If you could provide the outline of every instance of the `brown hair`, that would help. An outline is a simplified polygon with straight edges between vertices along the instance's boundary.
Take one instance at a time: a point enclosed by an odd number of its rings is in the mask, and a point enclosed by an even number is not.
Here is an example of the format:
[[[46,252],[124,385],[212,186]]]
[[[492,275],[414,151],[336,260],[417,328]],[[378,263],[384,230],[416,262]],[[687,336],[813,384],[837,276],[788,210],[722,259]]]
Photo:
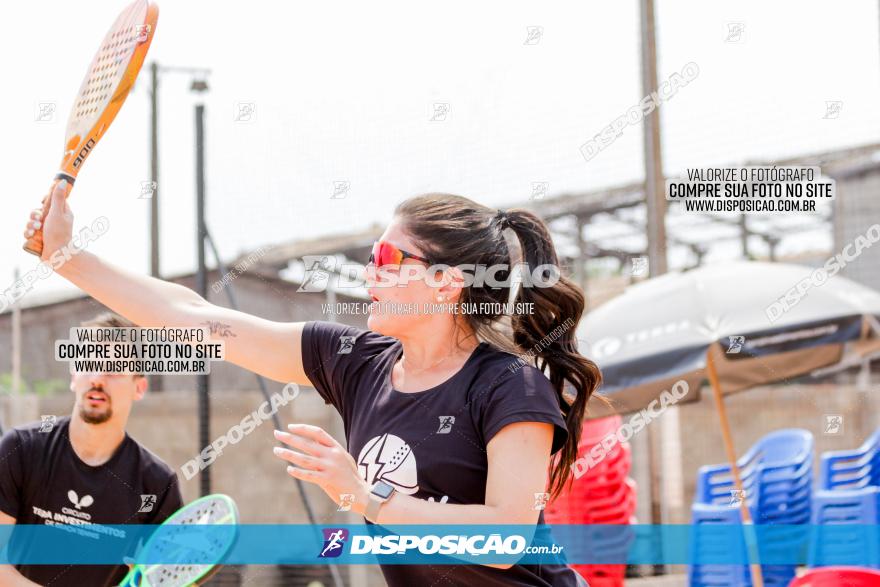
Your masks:
[[[81,327],[102,328],[137,328],[137,325],[123,317],[112,312],[104,312],[80,324]],[[145,377],[144,373],[132,373],[133,377]]]
[[[96,316],[89,320],[85,321],[80,324],[81,327],[94,327],[117,328],[136,328],[137,326],[133,323],[120,315],[110,312],[105,312]]]
[[[533,313],[513,314],[509,318],[503,314],[467,313],[459,316],[476,334],[478,338],[522,357],[525,351],[530,363],[546,374],[555,389],[568,431],[567,441],[554,460],[550,473],[549,490],[554,497],[562,491],[569,477],[569,471],[576,458],[587,402],[601,381],[601,372],[595,363],[578,353],[575,331],[585,308],[585,299],[582,289],[560,273],[557,255],[547,226],[535,213],[524,209],[513,209],[503,212],[479,204],[465,197],[449,194],[433,193],[413,197],[400,204],[395,210],[404,231],[417,241],[424,255],[435,264],[488,266],[504,264],[509,269],[495,273],[498,280],[510,279],[513,261],[503,231],[510,227],[520,244],[525,271],[530,274],[541,265],[555,266],[559,281],[549,287],[520,287],[514,302],[532,303]],[[510,289],[469,286],[462,289],[459,302],[468,304],[491,303],[507,303]]]

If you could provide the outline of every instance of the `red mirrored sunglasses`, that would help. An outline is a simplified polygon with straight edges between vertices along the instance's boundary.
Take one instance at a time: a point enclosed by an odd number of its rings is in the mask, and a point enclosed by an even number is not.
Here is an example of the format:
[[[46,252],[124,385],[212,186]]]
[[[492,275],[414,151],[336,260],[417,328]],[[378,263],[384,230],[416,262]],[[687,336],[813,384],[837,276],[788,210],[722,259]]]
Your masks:
[[[374,264],[378,267],[389,265],[400,265],[406,258],[411,258],[425,263],[431,266],[431,261],[423,257],[408,252],[401,249],[390,243],[382,241],[378,241],[373,244],[372,251],[367,264]]]

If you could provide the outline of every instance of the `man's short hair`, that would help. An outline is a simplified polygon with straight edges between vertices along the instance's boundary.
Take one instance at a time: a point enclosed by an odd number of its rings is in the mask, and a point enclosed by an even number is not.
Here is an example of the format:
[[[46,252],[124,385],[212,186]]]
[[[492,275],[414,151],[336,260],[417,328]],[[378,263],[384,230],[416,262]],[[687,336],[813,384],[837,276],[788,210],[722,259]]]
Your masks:
[[[138,327],[134,323],[119,315],[112,312],[104,312],[89,320],[85,321],[80,324],[81,327],[96,327],[119,328],[134,328]]]
[[[137,325],[123,317],[113,312],[104,312],[80,324],[81,327],[102,328],[137,328]],[[132,373],[136,377],[145,377],[144,373]]]

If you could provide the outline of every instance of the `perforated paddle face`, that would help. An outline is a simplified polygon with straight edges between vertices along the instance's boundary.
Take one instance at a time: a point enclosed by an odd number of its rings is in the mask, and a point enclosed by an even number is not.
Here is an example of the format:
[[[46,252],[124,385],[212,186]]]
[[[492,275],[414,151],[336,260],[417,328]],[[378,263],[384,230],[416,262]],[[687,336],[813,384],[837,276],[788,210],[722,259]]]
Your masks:
[[[114,119],[124,102],[143,64],[154,35],[158,16],[158,7],[147,0],[134,0],[118,16],[104,38],[88,70],[75,99],[68,121],[62,158],[52,188],[62,179],[67,180],[67,195],[85,161]],[[23,248],[30,253],[39,256],[43,249],[42,229],[36,229],[28,236]],[[49,207],[49,197],[43,197],[41,219],[46,217]]]
[[[135,0],[119,15],[106,35],[93,59],[76,97],[68,122],[66,143],[68,149],[74,149],[78,142],[73,139],[85,137],[112,101],[125,98],[138,71],[131,75],[127,70],[138,46],[151,39],[152,25],[147,22],[148,0]]]
[[[182,587],[195,584],[209,576],[231,548],[237,535],[238,511],[232,499],[224,495],[210,495],[195,501],[180,509],[157,530],[160,535],[150,539],[144,547],[144,553],[152,558],[181,561],[177,564],[154,564],[141,567],[142,574],[141,587]],[[222,529],[215,528],[202,534],[174,530],[174,526],[189,526],[193,525],[223,525]],[[217,561],[213,564],[187,564],[187,560],[203,561],[207,559]]]

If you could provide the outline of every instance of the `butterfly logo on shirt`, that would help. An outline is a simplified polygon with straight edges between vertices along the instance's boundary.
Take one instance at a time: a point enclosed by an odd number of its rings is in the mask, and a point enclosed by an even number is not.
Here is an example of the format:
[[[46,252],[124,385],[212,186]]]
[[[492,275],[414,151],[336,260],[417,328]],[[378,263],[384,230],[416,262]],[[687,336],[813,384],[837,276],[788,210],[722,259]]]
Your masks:
[[[74,490],[70,490],[67,495],[72,504],[76,507],[77,510],[81,510],[83,507],[87,507],[91,506],[94,502],[93,497],[89,495],[85,495],[79,498],[77,494]]]

